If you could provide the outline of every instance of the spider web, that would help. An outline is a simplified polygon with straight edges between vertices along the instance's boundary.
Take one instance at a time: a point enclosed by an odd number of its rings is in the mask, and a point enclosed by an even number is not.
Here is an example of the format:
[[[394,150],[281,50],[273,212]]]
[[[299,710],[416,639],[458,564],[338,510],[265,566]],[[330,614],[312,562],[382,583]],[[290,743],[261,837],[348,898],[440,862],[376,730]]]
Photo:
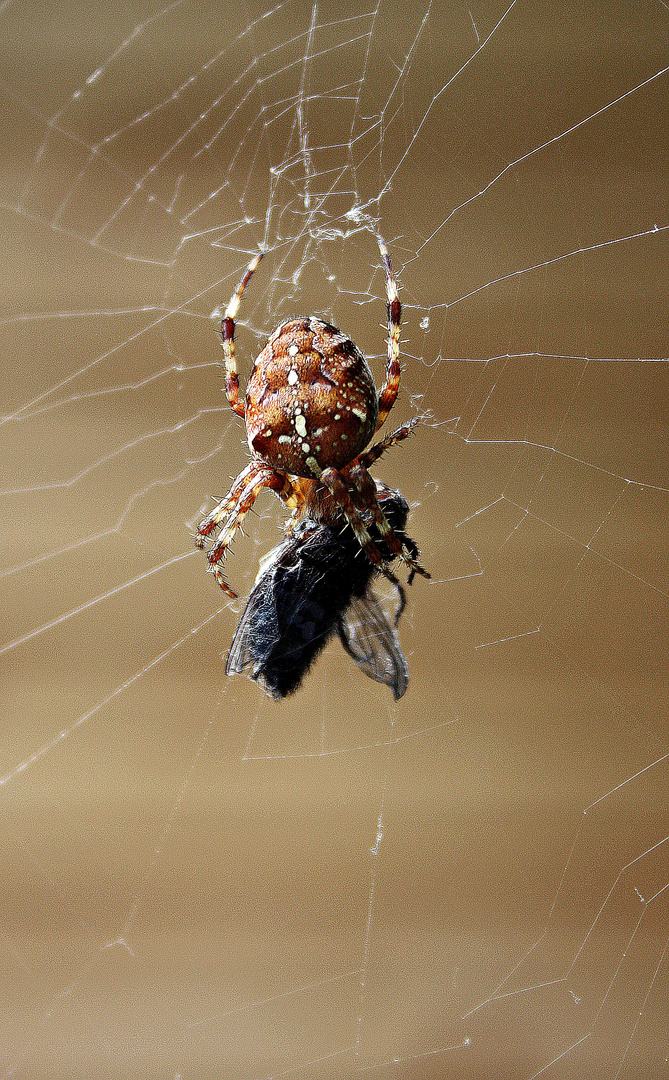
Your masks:
[[[667,501],[667,5],[397,4],[324,5],[114,4],[2,5],[4,305],[2,744],[2,991],[0,1077],[657,1077],[666,1075],[668,974]],[[418,432],[374,469],[412,503],[409,526],[433,581],[416,580],[399,630],[412,681],[399,704],[331,644],[297,696],[276,706],[245,678],[225,679],[223,660],[240,608],[220,594],[192,543],[192,527],[248,460],[241,424],[224,402],[212,310],[227,301],[253,251],[268,251],[244,298],[236,342],[243,371],[282,317],[319,313],[346,329],[383,380],[385,308],[376,234],[388,241],[404,302],[402,389],[390,423],[421,415]],[[264,492],[227,562],[227,577],[243,597],[279,531],[281,506]]]

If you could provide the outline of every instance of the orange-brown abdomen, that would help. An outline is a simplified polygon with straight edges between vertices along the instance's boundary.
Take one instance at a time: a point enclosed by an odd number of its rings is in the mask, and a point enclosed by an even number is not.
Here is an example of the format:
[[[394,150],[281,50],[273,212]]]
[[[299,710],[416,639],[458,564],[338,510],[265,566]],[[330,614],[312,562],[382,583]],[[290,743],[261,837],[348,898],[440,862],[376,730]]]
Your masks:
[[[364,449],[375,432],[378,414],[378,400],[372,373],[362,353],[349,338],[335,327],[314,317],[303,317],[284,323],[272,334],[256,361],[246,392],[246,426],[250,450],[274,468],[297,476],[312,477],[325,468],[342,469]]]

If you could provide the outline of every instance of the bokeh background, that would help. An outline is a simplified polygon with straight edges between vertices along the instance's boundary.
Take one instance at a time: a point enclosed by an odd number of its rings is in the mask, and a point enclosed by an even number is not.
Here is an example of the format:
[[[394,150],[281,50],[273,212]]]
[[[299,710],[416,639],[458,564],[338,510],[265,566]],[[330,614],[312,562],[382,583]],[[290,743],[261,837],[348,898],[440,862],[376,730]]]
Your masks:
[[[0,1077],[35,1078],[478,1078],[666,1078],[669,841],[667,683],[667,108],[669,10],[664,3],[451,4],[211,3],[9,3],[0,8],[2,87],[2,593],[0,789]],[[225,678],[224,659],[243,602],[227,603],[192,544],[192,527],[248,460],[242,425],[224,403],[213,309],[225,302],[259,244],[268,254],[246,294],[236,341],[243,371],[282,317],[315,311],[343,327],[369,356],[380,385],[384,366],[384,282],[375,237],[379,231],[390,245],[404,303],[402,392],[390,422],[424,417],[414,437],[388,454],[375,471],[411,501],[410,527],[433,578],[414,582],[399,632],[412,680],[399,704],[332,643],[295,697],[276,705],[245,677]],[[242,598],[280,532],[282,506],[264,492],[226,567]]]

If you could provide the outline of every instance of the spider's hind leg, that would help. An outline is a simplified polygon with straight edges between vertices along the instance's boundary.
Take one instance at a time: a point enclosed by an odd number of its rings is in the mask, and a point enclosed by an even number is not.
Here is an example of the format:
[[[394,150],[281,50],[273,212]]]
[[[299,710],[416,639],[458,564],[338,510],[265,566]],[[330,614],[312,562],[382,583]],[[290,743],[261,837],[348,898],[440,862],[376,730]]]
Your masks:
[[[233,294],[226,308],[221,321],[221,332],[225,370],[225,390],[230,406],[237,415],[245,417],[245,403],[243,397],[240,397],[239,376],[235,356],[234,336],[235,330],[235,321],[246,286],[253,275],[263,257],[263,253],[259,252],[250,262],[236,290]]]
[[[381,427],[392,408],[398,395],[400,382],[400,337],[401,305],[388,251],[384,242],[379,237],[379,248],[386,275],[387,313],[387,326],[388,330],[386,378],[378,397],[378,418],[376,430]]]

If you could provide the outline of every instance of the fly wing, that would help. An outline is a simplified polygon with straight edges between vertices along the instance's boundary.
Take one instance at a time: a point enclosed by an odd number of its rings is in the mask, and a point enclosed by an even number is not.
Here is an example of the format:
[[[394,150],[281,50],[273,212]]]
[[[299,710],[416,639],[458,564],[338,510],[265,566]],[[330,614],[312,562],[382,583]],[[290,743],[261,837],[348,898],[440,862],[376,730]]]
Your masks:
[[[261,618],[261,609],[266,600],[261,590],[253,591],[248,600],[241,616],[230,647],[226,663],[226,674],[243,673],[255,660],[259,648],[258,635],[258,625],[268,626],[267,620]],[[270,646],[272,642],[268,642],[266,647]]]
[[[395,630],[390,624],[376,595],[369,588],[362,597],[352,599],[339,621],[339,636],[346,651],[367,676],[390,687],[396,700],[402,697],[408,686],[408,668]]]

